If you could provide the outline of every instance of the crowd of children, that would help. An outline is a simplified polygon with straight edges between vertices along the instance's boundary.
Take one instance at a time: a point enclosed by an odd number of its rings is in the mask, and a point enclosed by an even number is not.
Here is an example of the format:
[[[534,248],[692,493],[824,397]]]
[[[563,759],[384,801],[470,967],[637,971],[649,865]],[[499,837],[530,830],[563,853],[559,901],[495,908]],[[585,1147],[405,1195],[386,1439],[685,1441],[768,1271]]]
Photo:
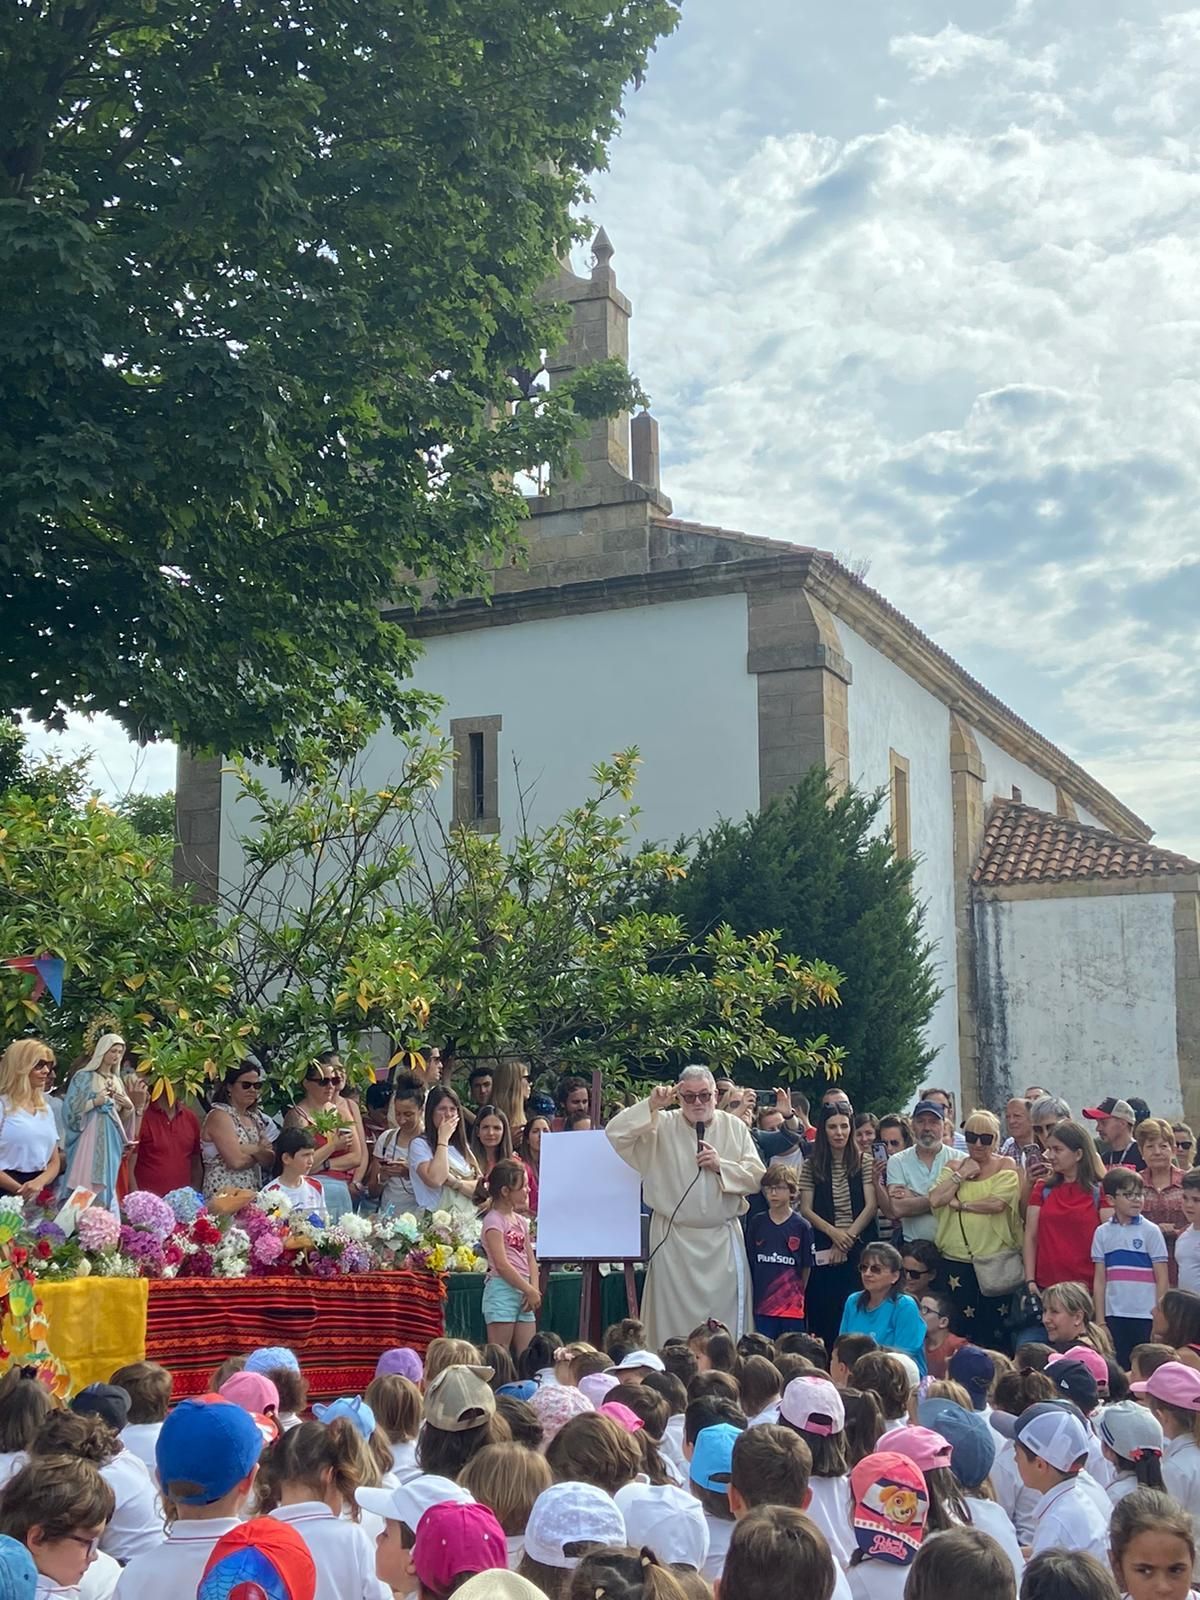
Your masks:
[[[31,1370],[11,1369],[0,1385],[0,1600],[231,1600],[280,1595],[292,1600],[510,1600],[775,1600],[940,1600],[953,1591],[993,1600],[1192,1600],[1200,1509],[1200,1372],[1170,1347],[1143,1342],[1131,1351],[1132,1379],[1093,1342],[1102,1329],[1085,1317],[1076,1345],[1023,1344],[1013,1358],[961,1342],[932,1377],[911,1349],[886,1348],[860,1327],[845,1331],[831,1349],[799,1330],[734,1337],[714,1322],[654,1350],[632,1318],[607,1331],[603,1349],[532,1333],[515,1363],[507,1347],[439,1338],[425,1352],[385,1350],[366,1394],[310,1406],[295,1356],[281,1347],[223,1361],[204,1396],[171,1404],[171,1374],[149,1361],[128,1365],[59,1406]],[[529,1292],[503,1206],[496,1231],[519,1296]],[[493,1169],[495,1198],[509,1197],[514,1187],[501,1159]],[[519,1320],[518,1303],[506,1300],[499,1326]]]

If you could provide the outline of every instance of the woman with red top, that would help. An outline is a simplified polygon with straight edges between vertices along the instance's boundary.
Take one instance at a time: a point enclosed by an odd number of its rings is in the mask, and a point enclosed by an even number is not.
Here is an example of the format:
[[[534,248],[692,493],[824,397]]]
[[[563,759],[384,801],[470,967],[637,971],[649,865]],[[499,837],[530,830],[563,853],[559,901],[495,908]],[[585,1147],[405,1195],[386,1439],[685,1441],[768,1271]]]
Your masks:
[[[1024,1253],[1027,1288],[1039,1292],[1055,1284],[1075,1282],[1090,1288],[1094,1275],[1090,1244],[1097,1225],[1109,1214],[1101,1212],[1101,1183],[1105,1171],[1090,1133],[1078,1122],[1067,1120],[1058,1123],[1045,1146],[1052,1174],[1034,1186],[1026,1215]]]
[[[1173,1164],[1176,1154],[1175,1135],[1172,1124],[1163,1119],[1147,1118],[1136,1126],[1134,1136],[1146,1168],[1142,1173],[1144,1185],[1143,1217],[1160,1227],[1168,1248],[1169,1282],[1174,1286],[1178,1279],[1174,1255],[1176,1237],[1190,1225],[1183,1213],[1183,1172]]]

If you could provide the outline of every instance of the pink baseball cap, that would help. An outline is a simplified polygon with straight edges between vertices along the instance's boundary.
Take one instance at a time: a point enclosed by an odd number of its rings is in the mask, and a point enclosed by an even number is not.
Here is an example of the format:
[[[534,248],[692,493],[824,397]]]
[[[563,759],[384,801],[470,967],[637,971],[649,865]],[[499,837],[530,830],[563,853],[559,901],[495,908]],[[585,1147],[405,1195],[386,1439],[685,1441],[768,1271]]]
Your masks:
[[[243,1370],[232,1375],[222,1385],[219,1392],[222,1398],[252,1413],[268,1414],[279,1409],[279,1392],[274,1382],[262,1374]]]
[[[780,1404],[780,1418],[802,1432],[825,1436],[843,1431],[845,1426],[845,1411],[841,1394],[827,1378],[804,1374],[791,1380],[784,1389]]]
[[[944,1436],[929,1428],[917,1425],[909,1425],[889,1432],[884,1436],[889,1451],[903,1455],[914,1463],[922,1473],[941,1467],[950,1467],[952,1463],[952,1446]]]
[[[616,1422],[628,1433],[636,1433],[644,1427],[643,1421],[627,1406],[620,1402],[606,1402],[601,1405],[599,1414],[609,1417]]]
[[[420,1518],[411,1554],[413,1568],[422,1586],[441,1594],[450,1594],[458,1577],[490,1570],[507,1568],[507,1539],[493,1511],[483,1504],[443,1502],[429,1508]]]
[[[597,1409],[601,1406],[605,1397],[611,1389],[619,1386],[620,1380],[611,1374],[605,1372],[585,1375],[579,1381],[577,1387]]]
[[[1098,1387],[1106,1390],[1109,1383],[1109,1369],[1103,1356],[1096,1350],[1088,1346],[1077,1345],[1062,1353],[1056,1353],[1047,1361],[1047,1366],[1052,1366],[1061,1361],[1072,1360],[1081,1362],[1095,1379]]]
[[[1147,1380],[1130,1384],[1133,1393],[1144,1393],[1167,1404],[1190,1410],[1200,1411],[1200,1372],[1180,1362],[1168,1361],[1154,1371]]]

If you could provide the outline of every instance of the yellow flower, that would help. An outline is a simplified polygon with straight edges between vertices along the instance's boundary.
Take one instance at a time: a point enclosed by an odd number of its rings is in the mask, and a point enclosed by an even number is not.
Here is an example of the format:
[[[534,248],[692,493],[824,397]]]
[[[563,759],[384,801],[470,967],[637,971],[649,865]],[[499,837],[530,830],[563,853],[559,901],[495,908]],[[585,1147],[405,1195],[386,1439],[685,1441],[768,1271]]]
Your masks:
[[[429,1265],[431,1270],[435,1272],[442,1272],[446,1271],[452,1258],[452,1253],[446,1245],[439,1243],[431,1251],[429,1255]]]

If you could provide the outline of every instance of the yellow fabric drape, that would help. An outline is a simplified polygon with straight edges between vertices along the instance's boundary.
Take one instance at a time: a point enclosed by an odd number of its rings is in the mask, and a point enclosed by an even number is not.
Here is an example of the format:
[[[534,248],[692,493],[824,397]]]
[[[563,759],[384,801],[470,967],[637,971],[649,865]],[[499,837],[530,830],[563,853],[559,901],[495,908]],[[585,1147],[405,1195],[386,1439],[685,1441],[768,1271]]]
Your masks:
[[[106,1381],[119,1366],[145,1359],[149,1281],[144,1279],[90,1277],[61,1283],[41,1282],[36,1286],[48,1323],[45,1344],[70,1372],[71,1394],[93,1382]],[[17,1363],[31,1353],[30,1343],[5,1322],[3,1339]]]

